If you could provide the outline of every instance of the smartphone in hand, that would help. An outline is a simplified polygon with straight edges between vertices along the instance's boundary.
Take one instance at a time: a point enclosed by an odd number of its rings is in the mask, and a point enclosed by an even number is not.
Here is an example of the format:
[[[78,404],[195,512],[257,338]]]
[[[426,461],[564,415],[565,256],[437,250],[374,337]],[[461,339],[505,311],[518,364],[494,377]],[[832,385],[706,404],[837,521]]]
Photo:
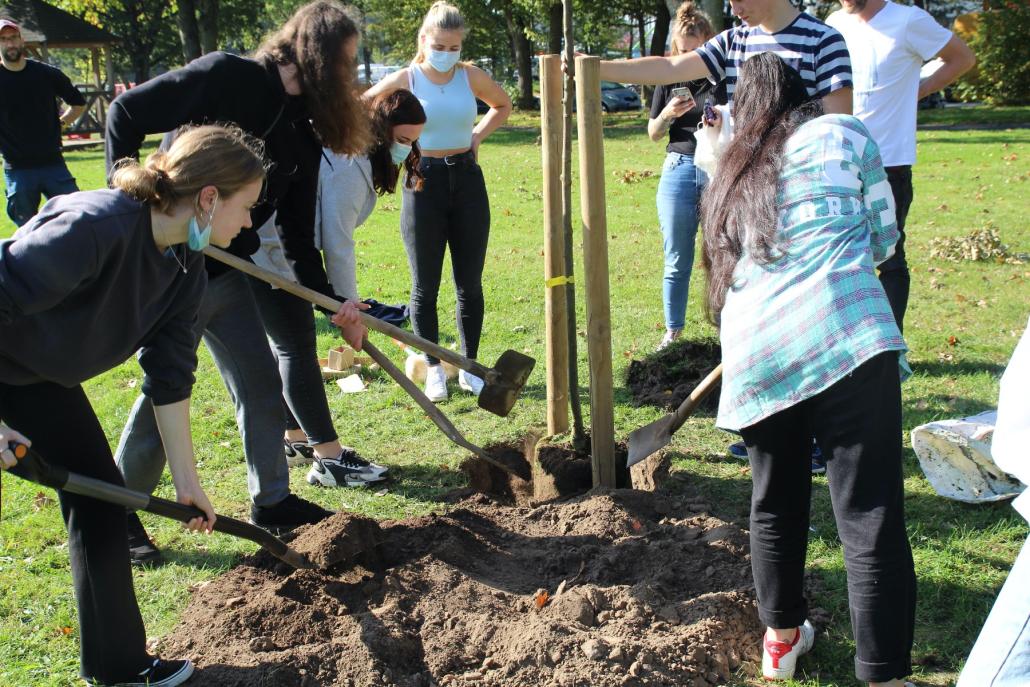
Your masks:
[[[670,93],[671,97],[683,97],[688,103],[688,109],[691,109],[695,107],[696,103],[695,99],[688,86],[673,88]]]

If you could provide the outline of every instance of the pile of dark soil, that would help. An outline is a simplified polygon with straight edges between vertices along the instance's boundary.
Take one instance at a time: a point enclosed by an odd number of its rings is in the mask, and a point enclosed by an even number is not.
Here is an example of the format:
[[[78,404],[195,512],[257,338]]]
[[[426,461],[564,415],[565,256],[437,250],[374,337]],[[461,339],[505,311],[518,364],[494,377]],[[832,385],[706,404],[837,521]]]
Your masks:
[[[447,514],[383,523],[381,531],[370,521],[342,514],[302,531],[292,545],[308,554],[335,546],[321,561],[338,561],[340,536],[351,534],[350,550],[381,543],[377,549],[323,571],[294,571],[263,552],[248,558],[227,574],[198,588],[179,626],[160,642],[163,655],[192,657],[198,664],[197,683],[206,687],[412,687],[486,685],[501,687],[669,685],[695,687],[723,684],[746,662],[758,659],[760,628],[755,611],[745,533],[735,526],[700,513],[707,506],[653,492],[598,490],[572,500],[533,508],[501,506],[482,494],[469,499]]]
[[[631,392],[633,401],[637,405],[651,405],[670,410],[675,409],[690,393],[721,361],[721,349],[718,341],[713,339],[693,341],[679,339],[663,350],[649,355],[642,360],[632,360],[626,374],[626,384]],[[718,408],[719,385],[699,405],[700,410],[714,411]]]

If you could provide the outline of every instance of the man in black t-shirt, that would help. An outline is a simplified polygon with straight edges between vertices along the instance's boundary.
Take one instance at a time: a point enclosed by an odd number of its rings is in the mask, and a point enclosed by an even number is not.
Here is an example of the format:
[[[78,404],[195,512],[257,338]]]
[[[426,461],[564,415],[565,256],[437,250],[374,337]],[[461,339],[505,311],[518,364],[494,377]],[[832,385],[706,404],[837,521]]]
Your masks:
[[[86,100],[61,71],[44,63],[27,59],[27,53],[18,23],[0,17],[0,152],[3,156],[8,216],[19,226],[24,224],[38,211],[41,195],[49,198],[79,190],[64,161],[61,150],[61,132],[63,127],[75,121],[83,112]],[[63,113],[58,113],[58,97],[69,106]]]

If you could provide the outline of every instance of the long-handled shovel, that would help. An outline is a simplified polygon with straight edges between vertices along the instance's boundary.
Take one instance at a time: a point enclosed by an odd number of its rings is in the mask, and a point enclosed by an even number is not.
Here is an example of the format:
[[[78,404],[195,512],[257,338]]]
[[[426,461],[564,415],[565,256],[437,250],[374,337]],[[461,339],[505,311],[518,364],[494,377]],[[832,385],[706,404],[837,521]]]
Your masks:
[[[141,493],[107,482],[75,473],[49,463],[36,452],[20,443],[11,447],[19,463],[9,469],[12,474],[41,485],[85,496],[134,510],[141,510],[182,522],[187,522],[196,517],[204,517],[204,513],[196,507],[182,504]],[[213,530],[256,543],[287,564],[298,569],[313,569],[317,567],[307,557],[293,549],[280,539],[260,527],[222,515],[217,515]]]
[[[721,363],[706,376],[676,410],[656,421],[635,430],[629,434],[627,468],[638,463],[670,443],[672,435],[681,427],[702,401],[720,380],[723,371]]]
[[[365,338],[362,349],[407,392],[452,442],[470,451],[487,462],[508,473],[526,480],[530,478],[528,463],[522,471],[503,463],[480,447],[469,442],[423,392],[397,368],[389,358]],[[273,272],[266,270],[218,249],[209,247],[205,253],[258,279],[267,282],[311,303],[336,312],[343,305],[338,301],[313,290],[283,278]],[[452,352],[371,317],[363,316],[363,322],[368,325],[374,323],[381,332],[380,325],[388,326],[406,335],[405,343],[412,339],[443,351]],[[513,351],[507,351],[498,363],[501,367],[508,353],[529,360],[528,367],[521,367],[524,373],[516,371],[521,378],[518,387],[519,391],[535,363],[533,359]],[[509,410],[517,395],[516,389],[510,396],[510,402],[502,416]],[[485,386],[480,395],[480,406],[490,410],[482,401],[482,394],[487,391]],[[504,387],[504,383],[495,383],[495,389],[503,387],[509,390],[513,387]],[[469,362],[474,362],[455,354],[456,358]],[[510,365],[506,372],[511,373],[513,369]],[[411,343],[412,346],[419,347],[419,343]]]
[[[405,330],[362,313],[362,322],[366,327],[377,331],[450,363],[483,379],[484,386],[478,398],[478,406],[501,417],[507,416],[522,390],[535,364],[535,359],[513,350],[504,351],[493,368],[488,368],[477,362],[448,349],[428,341]],[[215,247],[210,246],[204,250],[206,255],[321,307],[336,311],[341,303],[316,291],[302,286]]]

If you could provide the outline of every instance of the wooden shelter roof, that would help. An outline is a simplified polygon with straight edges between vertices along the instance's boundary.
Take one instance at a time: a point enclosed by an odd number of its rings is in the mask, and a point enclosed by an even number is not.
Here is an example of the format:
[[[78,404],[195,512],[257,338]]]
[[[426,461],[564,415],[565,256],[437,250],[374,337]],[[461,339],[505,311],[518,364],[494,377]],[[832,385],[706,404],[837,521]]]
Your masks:
[[[0,17],[11,19],[20,25],[24,41],[29,44],[45,44],[49,49],[58,48],[76,48],[105,46],[120,40],[117,36],[42,0],[0,0]]]

